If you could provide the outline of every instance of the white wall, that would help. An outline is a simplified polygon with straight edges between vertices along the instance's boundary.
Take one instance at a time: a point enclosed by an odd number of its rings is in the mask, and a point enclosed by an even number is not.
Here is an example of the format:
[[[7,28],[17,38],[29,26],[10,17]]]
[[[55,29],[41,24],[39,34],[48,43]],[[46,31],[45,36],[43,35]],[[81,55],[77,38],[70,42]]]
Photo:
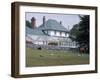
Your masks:
[[[10,74],[11,74],[10,72],[11,68],[10,70],[11,66],[11,6],[10,6],[12,1],[16,1],[14,0],[1,0],[0,5],[0,65],[1,63],[0,68],[0,80],[100,80],[100,55],[99,53],[98,56],[99,57],[98,61],[99,73],[97,74],[88,74],[72,75],[56,76],[50,77],[46,77],[32,78],[28,78],[24,79],[26,78],[16,79],[11,77]],[[71,4],[82,5],[97,6],[99,5],[100,5],[100,4],[100,0],[15,0],[18,1],[28,1],[33,2],[31,1],[35,2],[48,3],[63,4]],[[100,37],[98,37],[99,45],[98,45],[99,47],[100,48],[100,42]],[[99,27],[98,30],[100,36],[100,27]],[[100,16],[98,16],[99,20],[99,23],[100,22],[100,21]],[[100,50],[99,48],[99,51],[100,54],[100,51]],[[99,9],[100,10],[100,7],[100,6],[99,7]],[[99,10],[99,13],[100,14],[100,11]],[[100,24],[100,23],[99,24],[99,26],[100,26]]]
[[[48,31],[49,33],[48,34],[52,36],[55,36],[55,32],[53,31]]]
[[[49,33],[48,34],[52,36],[56,36],[67,37],[69,35],[64,35],[67,33],[63,32],[57,31],[56,32],[52,30],[51,30],[47,32]],[[56,33],[56,34],[55,35],[55,33]]]
[[[61,36],[65,37],[66,36],[64,31],[63,33],[62,31]]]
[[[60,32],[58,31],[56,31],[56,36],[60,36]]]

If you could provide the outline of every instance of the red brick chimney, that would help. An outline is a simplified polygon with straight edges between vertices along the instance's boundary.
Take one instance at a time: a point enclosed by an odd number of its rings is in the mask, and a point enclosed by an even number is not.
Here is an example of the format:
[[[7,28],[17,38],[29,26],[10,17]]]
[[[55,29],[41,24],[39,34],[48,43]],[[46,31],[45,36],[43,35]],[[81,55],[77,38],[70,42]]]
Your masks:
[[[33,17],[32,16],[31,23],[33,30],[36,26],[36,19]]]

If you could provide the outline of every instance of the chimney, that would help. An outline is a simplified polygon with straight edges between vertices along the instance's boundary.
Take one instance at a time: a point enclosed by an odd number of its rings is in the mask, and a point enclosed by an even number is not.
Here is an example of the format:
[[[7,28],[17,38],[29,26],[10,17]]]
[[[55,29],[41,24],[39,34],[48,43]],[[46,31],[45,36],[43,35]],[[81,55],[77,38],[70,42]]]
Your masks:
[[[62,25],[62,21],[60,21],[61,26]]]
[[[32,16],[31,23],[33,30],[36,26],[36,19],[33,17]]]
[[[46,22],[45,16],[43,16],[43,26],[45,26],[45,20]]]

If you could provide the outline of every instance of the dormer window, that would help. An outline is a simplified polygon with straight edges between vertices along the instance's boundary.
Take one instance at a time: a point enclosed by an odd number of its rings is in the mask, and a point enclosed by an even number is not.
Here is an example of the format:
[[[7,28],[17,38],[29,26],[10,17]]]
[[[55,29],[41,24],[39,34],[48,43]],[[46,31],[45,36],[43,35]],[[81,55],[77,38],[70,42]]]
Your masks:
[[[48,30],[46,30],[42,32],[44,32],[44,33],[48,35]]]

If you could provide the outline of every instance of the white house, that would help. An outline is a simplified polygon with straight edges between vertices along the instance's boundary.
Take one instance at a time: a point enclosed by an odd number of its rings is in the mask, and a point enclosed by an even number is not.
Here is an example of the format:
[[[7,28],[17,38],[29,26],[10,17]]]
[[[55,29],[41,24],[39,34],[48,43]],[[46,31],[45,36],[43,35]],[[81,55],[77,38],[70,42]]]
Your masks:
[[[57,45],[55,46],[64,47],[69,47],[73,48],[77,47],[76,44],[76,42],[73,42],[69,37],[69,31],[63,26],[62,22],[57,22],[56,20],[50,19],[47,20],[47,22],[44,15],[43,19],[43,23],[38,27],[37,28],[35,24],[36,20],[34,17],[31,19],[32,28],[26,27],[26,42],[32,42],[33,44],[40,45],[49,45],[51,43],[56,43]]]

